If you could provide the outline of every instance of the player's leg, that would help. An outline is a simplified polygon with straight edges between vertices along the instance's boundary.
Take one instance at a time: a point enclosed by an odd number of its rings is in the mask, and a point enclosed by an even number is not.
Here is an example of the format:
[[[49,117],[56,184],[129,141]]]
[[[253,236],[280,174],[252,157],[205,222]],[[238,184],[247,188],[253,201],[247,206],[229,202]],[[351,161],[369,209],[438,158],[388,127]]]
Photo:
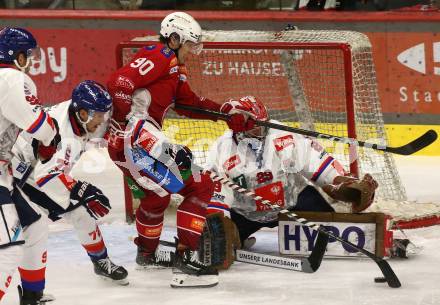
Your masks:
[[[47,259],[48,222],[48,218],[43,214],[38,220],[24,228],[23,235],[25,239],[25,244],[23,248],[23,256],[20,265],[18,269],[21,277],[21,296],[20,305],[30,305],[37,304],[42,300],[53,300],[54,297],[50,295],[43,295],[45,287],[45,275]]]
[[[208,174],[192,174],[185,182],[185,186],[183,190],[179,192],[184,198],[177,211],[177,220],[178,242],[176,246],[176,254],[174,262],[173,276],[171,284],[172,287],[211,287],[218,284],[218,272],[215,268],[208,266],[201,262],[194,256],[194,252],[200,248],[201,235],[205,226],[207,207],[213,194],[214,188],[214,184]]]
[[[0,249],[1,262],[0,265],[0,303],[8,288],[11,282],[14,273],[18,265],[20,257],[22,256],[22,246],[18,245],[13,246],[6,246]],[[4,225],[1,222],[0,220],[0,225]]]
[[[22,245],[24,242],[18,215],[9,191],[6,187],[0,186],[0,303],[11,282],[12,276],[18,265],[22,255]]]
[[[157,250],[163,226],[164,216],[165,211],[169,204],[170,200],[170,195],[162,197],[151,191],[145,191],[145,197],[140,200],[140,205],[136,212],[136,227],[138,235],[135,239],[135,243],[138,248],[136,262],[140,268],[169,267],[172,265],[171,258],[167,255]]]
[[[235,224],[238,230],[239,235],[241,243],[243,248],[248,249],[252,247],[255,244],[256,240],[253,236],[252,238],[251,235],[258,231],[262,228],[266,227],[271,228],[278,226],[278,221],[264,222],[260,222],[251,220],[247,218],[233,209],[230,209],[231,219]]]
[[[308,185],[298,194],[297,204],[291,209],[294,211],[301,211],[322,212],[334,212],[333,208],[327,201],[319,192],[315,187]]]
[[[127,276],[128,274],[126,269],[113,263],[108,256],[107,249],[102,234],[96,221],[86,210],[84,207],[80,206],[75,209],[64,214],[64,217],[73,225],[81,244],[84,248],[89,256],[94,266],[95,273],[101,276],[112,280],[121,285],[128,285]]]

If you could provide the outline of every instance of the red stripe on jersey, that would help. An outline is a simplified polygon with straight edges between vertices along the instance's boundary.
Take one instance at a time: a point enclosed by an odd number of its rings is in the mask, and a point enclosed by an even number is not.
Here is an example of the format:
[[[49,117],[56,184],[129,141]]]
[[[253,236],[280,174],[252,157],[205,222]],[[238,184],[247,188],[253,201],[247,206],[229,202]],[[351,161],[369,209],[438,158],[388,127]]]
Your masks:
[[[181,229],[186,230],[193,232],[197,234],[201,234],[202,233],[205,222],[205,217],[195,214],[180,210],[177,210],[177,227]]]
[[[29,270],[23,269],[19,267],[18,269],[22,280],[24,280],[29,282],[33,282],[40,281],[45,279],[45,267],[37,270]]]
[[[65,186],[69,191],[71,191],[73,187],[76,183],[76,179],[75,181],[72,177],[68,176],[64,175],[66,174],[62,174],[57,177],[60,179],[60,180]]]
[[[104,241],[102,240],[96,243],[85,245],[84,244],[82,245],[85,249],[87,252],[96,253],[104,251],[105,247],[106,247]]]

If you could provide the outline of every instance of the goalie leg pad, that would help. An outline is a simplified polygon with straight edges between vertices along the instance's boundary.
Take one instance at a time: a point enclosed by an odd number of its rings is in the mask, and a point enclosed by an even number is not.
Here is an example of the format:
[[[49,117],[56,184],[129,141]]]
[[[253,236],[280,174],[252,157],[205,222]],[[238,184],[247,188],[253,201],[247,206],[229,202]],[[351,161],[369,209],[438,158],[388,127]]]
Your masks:
[[[201,240],[200,260],[206,264],[214,267],[218,269],[228,269],[232,264],[235,259],[235,250],[241,248],[241,244],[237,228],[230,218],[225,217],[222,213],[214,213],[207,216],[205,225]]]

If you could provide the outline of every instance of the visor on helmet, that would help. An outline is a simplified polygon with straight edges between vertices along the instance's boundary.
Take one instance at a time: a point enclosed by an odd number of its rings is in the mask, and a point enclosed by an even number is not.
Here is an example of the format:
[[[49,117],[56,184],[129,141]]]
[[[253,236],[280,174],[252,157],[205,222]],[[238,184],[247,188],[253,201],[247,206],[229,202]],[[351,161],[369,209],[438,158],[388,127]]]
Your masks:
[[[187,44],[189,47],[191,53],[195,55],[199,55],[203,49],[203,43],[199,42],[197,43],[190,41],[186,41],[185,44]]]
[[[27,54],[26,54],[28,59],[32,61],[37,62],[41,61],[41,51],[40,47],[37,46],[36,48],[30,49],[27,50]]]

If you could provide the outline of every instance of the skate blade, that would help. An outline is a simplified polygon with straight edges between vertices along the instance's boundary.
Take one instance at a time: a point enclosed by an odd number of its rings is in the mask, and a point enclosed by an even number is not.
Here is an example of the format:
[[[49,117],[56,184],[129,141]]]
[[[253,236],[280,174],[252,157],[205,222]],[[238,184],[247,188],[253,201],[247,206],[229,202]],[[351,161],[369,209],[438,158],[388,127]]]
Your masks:
[[[173,288],[208,288],[216,286],[218,283],[218,275],[191,276],[184,274],[174,274],[170,285]]]
[[[125,286],[129,285],[129,282],[127,278],[119,280],[114,280],[108,277],[102,275],[98,275],[98,277],[99,277],[105,281],[109,282],[114,283],[121,286]]]
[[[172,268],[171,266],[169,267],[158,265],[149,265],[145,266],[137,265],[135,266],[135,270],[140,271],[157,270],[168,269]]]
[[[40,302],[43,304],[49,302],[55,301],[57,299],[53,296],[55,295],[49,294],[43,294],[42,299],[41,297]]]

